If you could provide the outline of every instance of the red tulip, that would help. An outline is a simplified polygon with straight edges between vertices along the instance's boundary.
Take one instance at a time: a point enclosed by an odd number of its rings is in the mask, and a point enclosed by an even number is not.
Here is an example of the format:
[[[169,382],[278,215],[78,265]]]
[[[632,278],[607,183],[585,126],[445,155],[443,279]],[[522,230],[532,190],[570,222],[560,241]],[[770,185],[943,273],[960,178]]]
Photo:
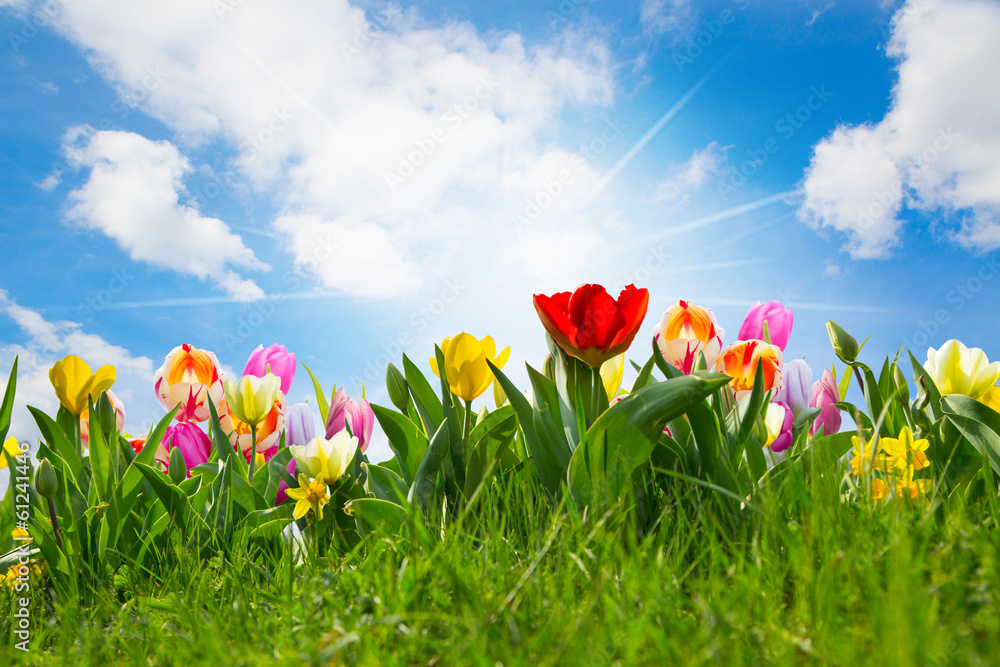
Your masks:
[[[599,368],[602,363],[626,351],[637,333],[646,314],[649,296],[648,290],[629,285],[622,291],[616,302],[601,285],[583,284],[573,292],[563,292],[548,296],[535,294],[533,298],[535,308],[546,330],[566,353],[581,360],[593,368]]]

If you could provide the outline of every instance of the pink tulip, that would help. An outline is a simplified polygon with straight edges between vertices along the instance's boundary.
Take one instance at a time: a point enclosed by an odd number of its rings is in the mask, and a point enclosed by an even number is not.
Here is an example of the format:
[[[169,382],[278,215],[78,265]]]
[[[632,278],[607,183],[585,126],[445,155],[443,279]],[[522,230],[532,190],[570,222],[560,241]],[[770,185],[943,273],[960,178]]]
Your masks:
[[[189,478],[191,476],[191,470],[198,465],[207,462],[211,452],[212,445],[207,435],[196,424],[188,422],[181,422],[168,428],[165,433],[156,458],[165,466],[169,463],[169,452],[175,448],[179,448],[183,454]]]
[[[265,377],[269,367],[272,373],[281,379],[281,392],[287,396],[293,381],[296,369],[296,355],[287,351],[283,345],[273,344],[266,349],[260,344],[250,356],[242,375],[251,375],[257,377]]]
[[[336,393],[332,402],[326,423],[326,438],[330,439],[335,434],[343,430],[346,423],[350,428],[351,433],[359,439],[359,450],[364,452],[370,442],[375,420],[374,414],[367,400],[362,398],[360,404],[347,396],[346,392],[342,387]]]
[[[763,305],[759,302],[749,310],[740,329],[738,336],[739,340],[764,340],[764,322],[767,322],[769,338],[771,343],[784,351],[790,337],[793,325],[793,311],[784,307],[782,303],[773,300]]]
[[[766,445],[772,452],[777,453],[784,452],[793,442],[793,412],[784,402],[776,402],[768,405],[768,409],[764,420],[768,433],[768,441]]]
[[[814,384],[810,406],[820,408],[821,412],[816,418],[810,429],[810,436],[815,435],[824,426],[824,435],[831,435],[839,432],[842,421],[840,410],[834,404],[840,400],[840,394],[834,377],[830,369],[825,369],[822,377]]]

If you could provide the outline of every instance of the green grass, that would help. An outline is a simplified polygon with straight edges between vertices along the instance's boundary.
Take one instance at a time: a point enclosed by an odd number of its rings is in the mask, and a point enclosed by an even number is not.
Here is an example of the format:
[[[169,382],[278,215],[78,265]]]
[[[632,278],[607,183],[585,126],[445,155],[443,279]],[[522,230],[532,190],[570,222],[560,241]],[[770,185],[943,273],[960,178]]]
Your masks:
[[[762,494],[759,513],[746,508],[731,519],[712,492],[673,482],[671,506],[641,538],[628,511],[583,520],[566,507],[550,508],[532,482],[502,482],[447,529],[411,524],[401,537],[372,538],[345,554],[332,550],[315,569],[310,560],[296,569],[290,589],[286,564],[238,544],[230,560],[201,560],[188,549],[162,555],[163,569],[155,575],[121,572],[115,587],[84,601],[59,605],[34,590],[32,604],[33,636],[30,654],[13,650],[10,600],[0,592],[0,664],[68,665],[300,665],[647,665],[684,664],[955,665],[1000,663],[998,535],[987,506],[961,507],[944,501],[918,507],[905,503],[871,506],[841,502],[838,479],[809,479],[796,497]]]

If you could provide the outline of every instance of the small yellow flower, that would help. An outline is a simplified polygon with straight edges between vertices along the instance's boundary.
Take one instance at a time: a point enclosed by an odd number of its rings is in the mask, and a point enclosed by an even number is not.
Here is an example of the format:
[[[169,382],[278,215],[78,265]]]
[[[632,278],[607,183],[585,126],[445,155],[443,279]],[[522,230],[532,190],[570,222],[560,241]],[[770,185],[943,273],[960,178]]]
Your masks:
[[[872,467],[873,455],[876,451],[875,439],[862,443],[861,439],[857,436],[852,436],[852,457],[850,461],[851,468],[854,475],[859,477],[870,472]],[[875,456],[876,461],[879,461],[879,457]]]
[[[923,495],[927,494],[931,487],[931,480],[927,479],[913,479],[913,468],[909,467],[896,479],[895,489],[897,497],[914,500]]]
[[[872,497],[876,500],[883,500],[888,498],[890,494],[890,488],[882,479],[877,478],[872,481]]]
[[[295,519],[299,519],[306,515],[311,508],[317,519],[322,521],[323,513],[323,506],[329,503],[329,498],[326,485],[321,479],[310,482],[304,474],[298,474],[299,488],[288,488],[287,493],[288,497],[297,500],[293,515]]]
[[[913,435],[908,426],[903,426],[898,438],[882,438],[882,447],[888,457],[889,466],[901,471],[911,467],[915,470],[920,470],[928,466],[929,462],[925,453],[929,445],[929,441],[925,439],[914,440]]]
[[[498,368],[502,368],[509,357],[510,347],[506,348],[497,355],[494,341],[489,335],[480,340],[464,332],[452,338],[445,338],[440,347],[444,357],[446,378],[452,392],[464,401],[471,401],[480,396],[495,379],[486,361],[490,361]],[[441,371],[438,367],[436,358],[430,358],[431,369],[439,378]]]
[[[31,541],[29,533],[26,529],[20,528],[15,528],[11,534],[12,539],[16,541]]]
[[[49,372],[49,378],[62,405],[74,415],[81,415],[88,407],[88,397],[96,402],[102,392],[110,389],[116,378],[116,368],[106,364],[92,374],[90,366],[77,355],[69,355],[63,359],[55,363]]]

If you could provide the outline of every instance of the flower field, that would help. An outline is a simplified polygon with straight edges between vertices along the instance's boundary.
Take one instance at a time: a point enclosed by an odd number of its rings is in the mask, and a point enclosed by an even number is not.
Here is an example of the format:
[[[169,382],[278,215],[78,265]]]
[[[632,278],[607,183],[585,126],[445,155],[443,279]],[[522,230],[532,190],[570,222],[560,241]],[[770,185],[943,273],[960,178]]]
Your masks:
[[[115,367],[71,355],[54,364],[48,374],[60,407],[55,415],[30,407],[40,436],[36,444],[6,438],[17,388],[17,364],[11,369],[0,411],[1,464],[11,477],[0,511],[0,595],[3,664],[411,664],[415,665],[574,664],[996,664],[1000,659],[998,532],[1000,517],[1000,363],[958,340],[882,358],[831,320],[827,324],[835,365],[816,368],[795,354],[794,313],[775,300],[752,307],[733,337],[707,305],[677,300],[654,322],[650,292],[629,284],[617,297],[592,283],[568,292],[533,296],[538,335],[546,338],[550,355],[529,366],[524,387],[511,379],[510,350],[489,337],[457,332],[420,359],[400,358],[384,371],[389,405],[374,404],[318,378],[283,345],[258,346],[239,377],[228,377],[215,353],[183,343],[170,351],[149,384],[164,412],[148,433],[130,432],[126,405],[114,394]],[[367,454],[377,427],[388,441],[393,458],[374,462]],[[287,404],[292,382],[311,382],[316,402]]]

